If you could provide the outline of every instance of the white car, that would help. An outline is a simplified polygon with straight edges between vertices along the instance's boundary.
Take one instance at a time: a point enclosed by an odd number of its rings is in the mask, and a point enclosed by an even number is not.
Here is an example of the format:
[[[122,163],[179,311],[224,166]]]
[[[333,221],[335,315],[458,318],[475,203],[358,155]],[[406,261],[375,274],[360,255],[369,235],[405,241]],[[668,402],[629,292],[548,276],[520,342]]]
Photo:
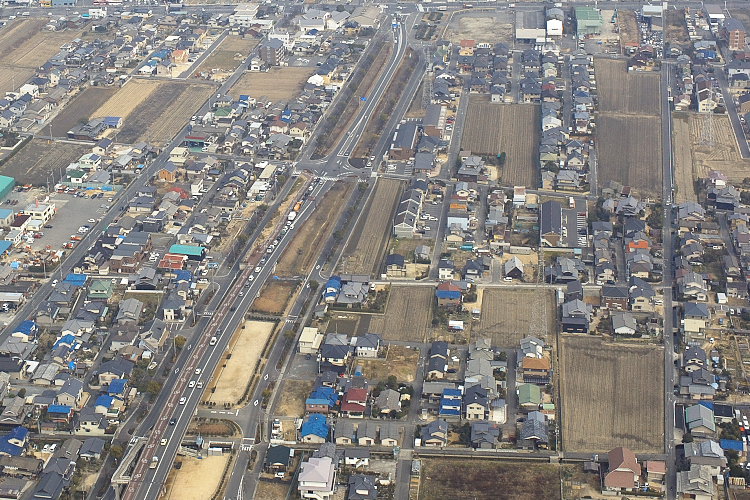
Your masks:
[[[257,273],[261,272],[262,268],[260,266],[256,266],[254,270],[255,273]]]
[[[189,388],[191,388],[195,387],[196,383],[194,380],[191,380],[188,385]]]
[[[166,446],[168,441],[167,440],[166,438],[165,438],[161,440],[160,445],[162,446]]]
[[[180,397],[179,403],[180,405],[184,405],[186,402],[186,397],[182,397],[181,399]]]
[[[195,374],[198,375],[200,375],[201,371],[201,369],[200,368],[196,368],[195,370]]]

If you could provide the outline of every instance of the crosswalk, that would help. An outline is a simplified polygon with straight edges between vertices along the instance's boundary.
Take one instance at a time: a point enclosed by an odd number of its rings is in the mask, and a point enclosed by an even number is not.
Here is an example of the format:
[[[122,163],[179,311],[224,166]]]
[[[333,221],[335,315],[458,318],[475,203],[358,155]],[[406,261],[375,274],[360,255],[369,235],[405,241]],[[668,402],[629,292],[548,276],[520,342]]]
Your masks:
[[[243,438],[240,444],[240,450],[243,451],[248,452],[252,451],[254,444],[254,438],[250,438],[247,437]]]

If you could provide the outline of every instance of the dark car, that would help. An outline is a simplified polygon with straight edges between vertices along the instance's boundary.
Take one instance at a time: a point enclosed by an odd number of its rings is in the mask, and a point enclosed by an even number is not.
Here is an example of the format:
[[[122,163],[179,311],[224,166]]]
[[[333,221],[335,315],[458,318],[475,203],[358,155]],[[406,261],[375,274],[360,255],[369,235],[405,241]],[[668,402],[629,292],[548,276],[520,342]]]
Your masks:
[[[176,418],[171,418],[169,422],[169,425],[173,426],[175,425],[177,421]]]

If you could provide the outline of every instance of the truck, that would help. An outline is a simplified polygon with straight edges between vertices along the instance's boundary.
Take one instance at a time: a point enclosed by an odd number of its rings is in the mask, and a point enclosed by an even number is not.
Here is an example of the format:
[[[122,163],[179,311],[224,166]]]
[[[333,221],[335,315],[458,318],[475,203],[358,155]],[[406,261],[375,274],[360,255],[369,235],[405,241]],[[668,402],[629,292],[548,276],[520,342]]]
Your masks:
[[[293,211],[295,212],[299,212],[300,208],[301,209],[303,201],[298,201],[294,206]]]
[[[297,216],[297,211],[294,211],[294,210],[288,213],[287,220],[291,222],[292,221],[294,221]]]

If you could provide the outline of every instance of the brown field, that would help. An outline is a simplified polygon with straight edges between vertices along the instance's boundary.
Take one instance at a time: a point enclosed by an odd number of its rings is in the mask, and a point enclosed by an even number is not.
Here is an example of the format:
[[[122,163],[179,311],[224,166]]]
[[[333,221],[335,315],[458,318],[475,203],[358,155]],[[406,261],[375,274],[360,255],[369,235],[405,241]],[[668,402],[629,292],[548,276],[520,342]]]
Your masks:
[[[601,114],[597,126],[599,156],[598,161],[598,177],[600,186],[607,186],[610,180],[629,186],[643,196],[657,196],[661,194],[662,178],[661,121],[660,117],[610,114]]]
[[[386,347],[386,353],[385,358],[373,359],[365,359],[357,363],[363,365],[363,374],[369,379],[375,381],[386,381],[390,375],[394,375],[399,382],[410,383],[414,381],[416,376],[417,366],[419,360],[420,352],[417,350],[397,345],[390,345]]]
[[[344,206],[349,198],[356,184],[351,182],[345,182],[339,181],[325,195],[323,199],[296,234],[279,261],[276,268],[276,274],[280,276],[295,276],[308,273],[314,264],[318,254],[336,223]]]
[[[38,186],[45,186],[51,173],[53,182],[60,181],[60,175],[70,163],[76,161],[84,154],[91,151],[91,147],[84,144],[75,144],[60,142],[51,142],[41,139],[32,139],[0,168],[0,174],[15,177],[17,185],[29,183]]]
[[[695,191],[692,146],[689,116],[684,113],[673,113],[673,133],[672,137],[674,150],[674,161],[676,192],[675,195],[675,203],[683,203],[687,201],[697,201],[697,196]]]
[[[531,187],[535,185],[538,136],[539,107],[531,104],[506,104],[490,103],[487,95],[471,96],[461,143],[461,148],[475,154],[495,156],[502,152],[506,153],[506,166],[501,170],[500,183],[508,186],[521,185]]]
[[[33,76],[34,72],[33,68],[16,67],[4,65],[0,65],[0,95],[3,95],[7,92],[13,91],[17,89],[31,77]]]
[[[271,280],[261,289],[260,296],[251,304],[251,310],[255,312],[274,315],[282,315],[284,312],[295,291],[299,285],[299,281],[287,280]]]
[[[259,99],[263,97],[269,101],[291,100],[299,94],[308,78],[314,73],[314,69],[309,67],[284,67],[282,68],[273,68],[268,72],[249,72],[242,76],[230,90],[230,94],[234,99],[243,93]]]
[[[90,115],[91,118],[110,116],[121,116],[125,121],[138,106],[149,98],[165,81],[132,78],[110,98]]]
[[[378,272],[381,260],[381,255],[386,247],[386,243],[391,233],[393,216],[402,190],[402,182],[394,179],[379,179],[365,216],[361,217],[354,233],[358,236],[350,241],[345,253],[341,266],[341,273],[364,274],[374,274]]]
[[[216,70],[223,72],[231,71],[237,68],[241,61],[249,55],[259,42],[258,38],[247,37],[243,37],[239,35],[231,35],[226,37],[212,54],[202,63],[197,72]],[[239,53],[242,57],[234,57]]]
[[[560,370],[559,377],[561,389],[562,450],[579,452],[605,452],[617,446],[627,447],[637,453],[663,453],[664,420],[663,379],[664,353],[662,347],[630,344],[608,344],[598,338],[583,336],[563,336],[560,348]]]
[[[287,499],[291,483],[285,483],[262,480],[259,480],[257,484],[254,497],[259,499],[278,500]],[[224,4],[226,0],[222,0],[222,4]]]
[[[252,378],[257,371],[258,365],[261,359],[261,354],[276,325],[272,322],[254,321],[246,321],[234,334],[228,352],[231,357],[219,365],[209,384],[210,389],[215,387],[215,391],[207,390],[204,400],[221,404],[228,403],[232,405],[239,404]]]
[[[60,50],[61,45],[80,36],[82,32],[78,30],[67,30],[59,32],[48,31],[43,29],[49,20],[44,18],[19,19],[0,31],[0,65],[8,65],[35,69],[43,64]]]
[[[555,465],[530,463],[516,463],[505,461],[450,459],[423,459],[421,480],[419,490],[419,500],[428,500],[458,498],[464,498],[476,500],[549,500],[560,499],[560,467]]]
[[[730,123],[728,116],[724,115],[690,113],[689,118],[693,160],[693,175],[698,178],[706,178],[709,170],[715,169],[721,171],[728,176],[730,182],[741,183],[743,179],[750,176],[750,160],[742,158],[739,152],[735,135]]]
[[[54,137],[66,137],[67,131],[82,121],[88,121],[91,115],[91,111],[99,108],[113,96],[118,90],[114,87],[88,87],[67,104],[63,110],[54,119],[51,124],[51,135]]]
[[[620,42],[622,47],[638,47],[640,44],[640,33],[636,18],[635,12],[633,10],[625,9],[619,9],[618,14],[617,23],[619,28]]]
[[[521,339],[530,334],[545,339],[554,331],[556,318],[556,310],[553,291],[543,289],[537,290],[531,289],[494,288],[483,290],[481,305],[481,315],[479,323],[472,329],[472,338],[488,337],[492,339],[492,345],[511,348],[517,347]]]
[[[454,16],[441,38],[446,38],[455,43],[463,39],[471,39],[481,42],[496,43],[501,42],[508,43],[512,45],[514,40],[513,21],[508,14],[491,15],[489,12],[484,14],[473,16],[468,15]]]
[[[596,81],[599,95],[599,109],[600,113],[632,114],[654,116],[659,116],[660,106],[659,75],[635,72],[627,72],[627,61],[597,58],[594,61]]]
[[[372,315],[370,322],[370,332],[381,334],[385,340],[399,340],[424,342],[431,324],[432,303],[435,291],[433,286],[418,287],[412,286],[401,286],[393,285],[391,289],[384,315]]]
[[[686,46],[690,44],[690,41],[684,14],[684,9],[668,9],[664,11],[665,19],[664,25],[665,31],[665,41],[675,45]]]
[[[172,469],[167,480],[165,499],[170,500],[202,500],[213,497],[221,485],[224,471],[231,460],[231,454],[225,454],[220,456],[208,456],[201,459],[183,456],[176,459],[182,463],[180,470]]]
[[[305,412],[305,401],[313,389],[313,380],[293,380],[287,379],[282,382],[278,404],[274,412],[275,415],[291,417],[302,417]]]
[[[176,134],[189,120],[191,116],[212,93],[216,89],[216,85],[167,81],[163,81],[156,92],[152,93],[148,98],[135,107],[131,116],[117,134],[118,142],[131,143],[144,141],[161,146],[169,142]]]

